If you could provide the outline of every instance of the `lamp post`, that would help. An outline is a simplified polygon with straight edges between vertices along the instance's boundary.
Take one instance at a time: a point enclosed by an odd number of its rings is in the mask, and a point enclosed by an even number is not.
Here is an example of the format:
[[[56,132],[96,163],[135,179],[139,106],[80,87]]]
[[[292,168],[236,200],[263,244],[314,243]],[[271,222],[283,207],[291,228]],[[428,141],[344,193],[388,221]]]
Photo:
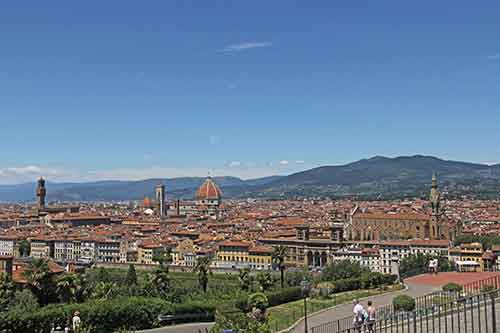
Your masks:
[[[308,280],[304,277],[303,281],[301,283],[303,299],[304,299],[304,332],[307,333],[308,333],[308,327],[307,308],[307,297],[309,293],[310,289],[310,284]]]

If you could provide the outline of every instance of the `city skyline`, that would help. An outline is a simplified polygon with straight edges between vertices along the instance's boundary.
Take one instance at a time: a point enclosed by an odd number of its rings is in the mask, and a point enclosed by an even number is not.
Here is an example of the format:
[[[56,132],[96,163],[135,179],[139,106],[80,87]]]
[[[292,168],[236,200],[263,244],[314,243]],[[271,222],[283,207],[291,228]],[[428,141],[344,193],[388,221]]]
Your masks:
[[[389,3],[356,5],[331,2],[311,6],[281,2],[228,5],[224,2],[196,6],[160,3],[107,2],[96,7],[79,4],[46,5],[34,2],[28,7],[6,4],[0,14],[2,45],[0,56],[0,104],[2,123],[0,134],[0,184],[22,183],[42,175],[57,181],[88,181],[93,180],[215,175],[248,178],[288,174],[322,165],[338,165],[373,156],[431,155],[446,159],[488,164],[499,163],[497,146],[499,114],[500,50],[496,34],[500,27],[496,14],[500,5],[491,1],[480,6],[443,1],[438,3],[410,4]]]

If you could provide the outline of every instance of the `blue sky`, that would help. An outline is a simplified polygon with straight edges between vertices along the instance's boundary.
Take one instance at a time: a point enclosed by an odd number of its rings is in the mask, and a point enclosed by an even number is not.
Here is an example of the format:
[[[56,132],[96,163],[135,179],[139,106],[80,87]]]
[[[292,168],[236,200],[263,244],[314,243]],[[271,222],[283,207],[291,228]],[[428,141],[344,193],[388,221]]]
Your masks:
[[[421,154],[435,155],[443,158],[486,163],[499,162],[500,124],[500,2],[482,1],[481,6],[469,1],[362,1],[133,1],[41,2],[28,1],[0,5],[0,184],[32,180],[41,173],[54,180],[127,179],[215,174],[249,177],[288,173],[324,164],[340,164],[376,155],[391,156]]]

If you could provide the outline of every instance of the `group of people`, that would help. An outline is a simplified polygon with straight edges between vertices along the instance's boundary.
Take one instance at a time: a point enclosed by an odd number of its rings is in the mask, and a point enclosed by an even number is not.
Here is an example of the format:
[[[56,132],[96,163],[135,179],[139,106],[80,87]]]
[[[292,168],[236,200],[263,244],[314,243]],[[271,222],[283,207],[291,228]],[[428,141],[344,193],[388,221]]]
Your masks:
[[[71,323],[68,323],[64,329],[61,326],[53,327],[52,326],[51,333],[57,333],[62,332],[66,333],[73,332],[79,332],[81,327],[81,323],[80,312],[78,311],[77,310],[71,320]]]
[[[363,306],[356,298],[354,301],[354,306],[353,310],[354,316],[353,322],[354,328],[357,332],[367,331],[369,333],[375,333],[376,312],[374,307],[372,301],[368,301],[366,310]]]

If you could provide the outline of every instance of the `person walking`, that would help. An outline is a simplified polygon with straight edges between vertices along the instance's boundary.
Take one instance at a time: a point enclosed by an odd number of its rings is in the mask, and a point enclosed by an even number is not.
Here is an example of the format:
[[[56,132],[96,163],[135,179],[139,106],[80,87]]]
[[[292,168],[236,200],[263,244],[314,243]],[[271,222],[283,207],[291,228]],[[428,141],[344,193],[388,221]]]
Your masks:
[[[367,327],[368,333],[374,333],[375,331],[376,314],[376,310],[374,306],[373,305],[372,301],[368,301],[367,316]]]
[[[363,307],[356,298],[353,302],[354,307],[353,308],[354,317],[353,321],[353,325],[356,332],[361,332],[363,327],[364,321],[365,320],[364,315],[365,311]]]

